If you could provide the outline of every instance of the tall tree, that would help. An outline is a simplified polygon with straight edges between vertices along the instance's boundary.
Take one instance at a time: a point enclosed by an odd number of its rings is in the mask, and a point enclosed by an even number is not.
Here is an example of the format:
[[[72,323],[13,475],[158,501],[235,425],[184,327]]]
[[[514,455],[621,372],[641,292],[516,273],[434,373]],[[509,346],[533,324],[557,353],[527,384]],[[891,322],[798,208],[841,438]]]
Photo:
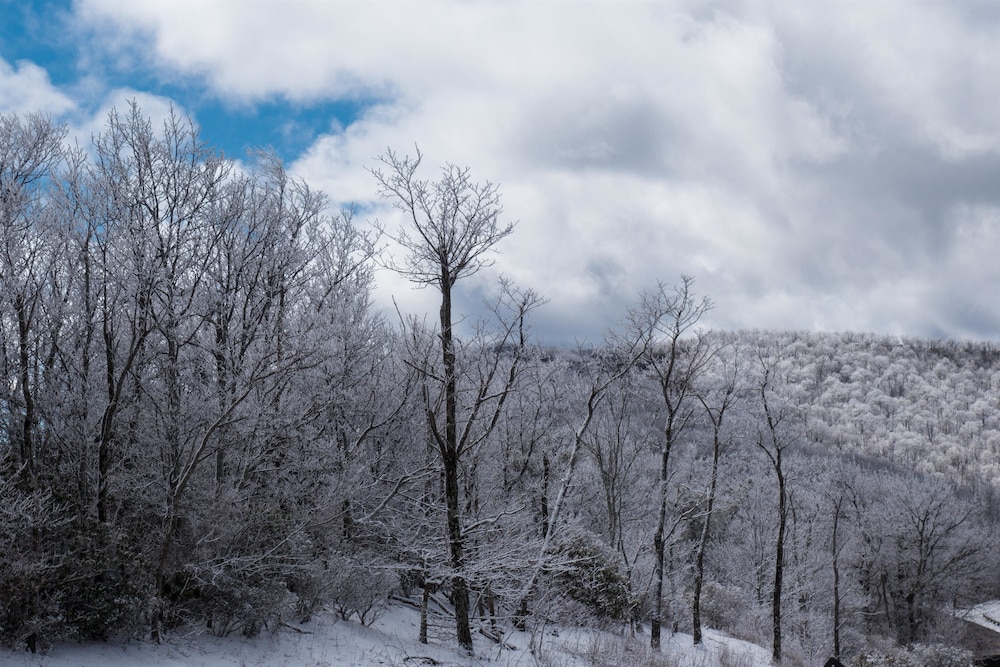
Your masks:
[[[706,496],[702,527],[696,548],[695,563],[695,576],[692,603],[692,626],[693,644],[699,644],[702,640],[701,611],[701,597],[703,588],[705,567],[704,562],[715,505],[718,486],[720,457],[726,437],[724,427],[728,424],[725,420],[727,415],[742,396],[741,378],[739,370],[739,349],[734,345],[728,351],[731,355],[723,358],[718,352],[716,356],[721,366],[721,373],[717,384],[705,390],[699,391],[697,397],[710,423],[712,449],[709,480]]]
[[[698,299],[693,290],[694,279],[690,276],[682,276],[680,284],[673,287],[660,283],[655,291],[643,295],[640,305],[630,313],[630,328],[646,333],[653,342],[646,350],[643,358],[661,402],[663,428],[659,444],[658,468],[659,474],[658,508],[653,540],[654,572],[654,587],[650,645],[658,651],[661,644],[661,626],[663,619],[663,589],[665,577],[665,550],[670,536],[667,527],[669,485],[671,477],[670,462],[671,454],[696,413],[697,406],[695,382],[703,370],[710,356],[707,337],[694,329],[713,305],[707,297]],[[684,338],[693,334],[690,340]]]
[[[58,315],[51,310],[62,300],[62,284],[57,267],[65,245],[66,235],[54,228],[56,217],[48,210],[56,172],[63,158],[62,142],[67,130],[41,115],[29,115],[23,120],[15,115],[0,114],[0,290],[4,306],[0,319],[0,343],[11,351],[4,358],[14,360],[6,387],[16,388],[8,400],[9,439],[16,444],[13,463],[25,488],[35,488],[38,474],[38,384],[46,366],[44,360],[61,325]]]
[[[403,261],[391,267],[417,284],[434,287],[440,293],[439,326],[442,395],[444,406],[444,419],[441,425],[431,400],[427,402],[428,425],[443,467],[449,553],[453,575],[451,579],[457,638],[460,646],[471,652],[472,640],[469,618],[468,582],[463,572],[466,560],[460,487],[460,469],[462,457],[470,445],[467,429],[459,433],[459,371],[456,365],[456,345],[454,329],[453,294],[458,281],[474,274],[491,263],[490,254],[498,243],[513,231],[513,223],[501,223],[502,210],[498,186],[494,183],[473,181],[469,169],[446,164],[437,182],[418,178],[422,157],[418,150],[415,158],[400,156],[390,150],[380,158],[383,166],[372,171],[378,183],[378,195],[389,200],[407,217],[407,228],[388,235],[408,253]],[[474,409],[484,407],[480,402]]]
[[[762,412],[756,440],[757,448],[764,453],[775,475],[777,498],[777,527],[774,550],[774,572],[771,601],[772,617],[772,660],[778,664],[782,658],[782,608],[783,578],[785,570],[785,543],[787,534],[790,504],[785,455],[790,443],[786,433],[789,412],[775,391],[778,380],[778,356],[776,351],[763,342],[757,349],[757,358],[760,373],[755,387],[760,400],[759,406]]]

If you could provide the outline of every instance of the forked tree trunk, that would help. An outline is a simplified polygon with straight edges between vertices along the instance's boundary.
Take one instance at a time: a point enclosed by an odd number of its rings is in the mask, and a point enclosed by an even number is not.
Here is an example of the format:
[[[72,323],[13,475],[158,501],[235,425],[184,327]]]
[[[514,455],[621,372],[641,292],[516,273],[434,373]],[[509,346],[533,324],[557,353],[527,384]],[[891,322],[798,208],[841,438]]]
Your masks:
[[[736,380],[734,375],[732,380],[725,386],[718,406],[714,412],[704,397],[698,397],[712,425],[712,436],[713,450],[708,497],[704,521],[697,549],[694,588],[692,607],[693,627],[693,644],[700,644],[702,640],[701,613],[701,598],[704,579],[704,557],[707,546],[717,489],[722,441],[721,433],[726,412],[737,394]]]

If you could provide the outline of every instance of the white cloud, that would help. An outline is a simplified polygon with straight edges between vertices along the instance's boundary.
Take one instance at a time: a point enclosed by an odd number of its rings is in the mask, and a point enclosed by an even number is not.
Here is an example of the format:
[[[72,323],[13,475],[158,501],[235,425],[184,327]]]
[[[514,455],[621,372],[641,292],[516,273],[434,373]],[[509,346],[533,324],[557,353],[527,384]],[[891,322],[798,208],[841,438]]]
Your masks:
[[[74,102],[66,95],[53,86],[46,71],[29,61],[20,61],[12,65],[0,57],[0,113],[18,113],[39,112],[51,114],[55,116],[69,111],[75,107]]]
[[[375,185],[365,168],[388,147],[408,153],[417,142],[433,169],[445,160],[472,167],[475,177],[501,182],[507,214],[521,223],[504,245],[496,269],[550,297],[549,325],[591,326],[588,336],[617,316],[637,291],[690,272],[718,304],[712,321],[727,326],[894,330],[899,327],[939,329],[920,301],[931,289],[922,272],[935,265],[936,240],[956,223],[946,213],[971,195],[947,166],[1000,155],[1000,61],[996,48],[1000,21],[971,17],[945,3],[586,3],[442,2],[427,3],[221,2],[86,0],[77,9],[91,25],[106,23],[118,49],[140,53],[166,77],[199,77],[220,98],[238,105],[281,95],[295,102],[354,97],[380,100],[351,125],[321,137],[291,167],[338,202],[370,201]],[[963,275],[942,274],[964,286],[992,278],[992,260],[967,250]],[[397,277],[383,276],[381,293],[402,295],[418,309],[430,302],[426,292],[414,296]],[[372,211],[389,222],[388,211]],[[987,299],[979,307],[1000,307]]]
[[[649,5],[629,6],[620,22],[600,4],[586,22],[578,15],[563,27],[549,11],[530,24],[537,41],[518,36],[526,43],[498,63],[474,48],[461,57],[480,66],[480,80],[465,89],[443,72],[440,80],[415,77],[396,86],[414,90],[366,116],[340,134],[323,137],[294,167],[337,200],[369,199],[374,182],[362,169],[388,147],[407,152],[416,140],[432,164],[446,160],[472,165],[477,177],[501,182],[508,214],[521,222],[514,236],[507,240],[497,269],[551,297],[549,310],[566,315],[609,308],[605,325],[642,289],[685,272],[702,275],[705,288],[739,286],[736,272],[777,246],[753,205],[757,196],[780,197],[784,164],[791,160],[825,161],[843,149],[818,109],[783,92],[773,36],[763,28],[742,25],[725,17],[703,26],[676,12]]]
[[[918,140],[936,148],[945,159],[961,159],[981,152],[1000,152],[1000,55],[994,47],[1000,37],[1000,19],[988,5],[969,3],[937,3],[883,2],[875,3],[774,3],[768,13],[799,63],[788,63],[803,79],[811,76],[813,82],[801,81],[805,87],[823,87],[825,94],[856,113],[852,120],[869,139],[882,143],[899,139]],[[994,16],[976,16],[965,13],[977,7]]]

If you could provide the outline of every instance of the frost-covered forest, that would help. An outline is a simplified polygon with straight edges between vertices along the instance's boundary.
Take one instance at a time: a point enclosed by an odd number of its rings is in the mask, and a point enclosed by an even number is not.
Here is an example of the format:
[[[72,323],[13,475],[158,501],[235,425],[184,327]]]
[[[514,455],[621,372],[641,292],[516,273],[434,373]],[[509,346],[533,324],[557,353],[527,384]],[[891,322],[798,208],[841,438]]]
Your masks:
[[[662,633],[716,629],[767,647],[776,662],[817,665],[834,655],[868,664],[895,646],[967,646],[956,611],[997,596],[1000,349],[992,344],[841,334],[706,331],[701,320],[714,304],[684,275],[639,293],[601,345],[553,348],[532,337],[531,314],[544,305],[544,287],[500,282],[476,323],[453,311],[453,295],[517,230],[504,220],[499,188],[451,164],[440,169],[389,151],[371,172],[372,191],[405,214],[401,229],[330,212],[325,196],[293,176],[267,151],[235,163],[207,147],[189,120],[174,115],[155,125],[136,106],[111,116],[88,146],[69,142],[66,129],[39,115],[0,115],[0,640],[14,648],[41,650],[55,641],[127,634],[158,639],[184,625],[249,636],[323,610],[368,624],[390,597],[421,609],[420,640],[427,641],[428,625],[447,623],[456,645],[471,650],[473,632],[499,640],[506,631],[559,623],[617,628],[658,648]],[[440,310],[412,318],[381,312],[371,303],[376,267],[396,271],[440,296]]]

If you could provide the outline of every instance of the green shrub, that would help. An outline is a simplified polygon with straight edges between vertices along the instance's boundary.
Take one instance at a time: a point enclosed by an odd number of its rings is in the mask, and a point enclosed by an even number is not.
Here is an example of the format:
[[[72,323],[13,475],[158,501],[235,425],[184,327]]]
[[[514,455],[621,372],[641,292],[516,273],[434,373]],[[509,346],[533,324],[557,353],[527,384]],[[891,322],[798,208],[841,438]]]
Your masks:
[[[585,530],[575,530],[559,539],[553,548],[554,564],[551,570],[558,586],[570,598],[580,603],[597,616],[617,620],[626,620],[635,602],[629,593],[626,578],[619,572],[617,554],[603,543],[597,535]]]

